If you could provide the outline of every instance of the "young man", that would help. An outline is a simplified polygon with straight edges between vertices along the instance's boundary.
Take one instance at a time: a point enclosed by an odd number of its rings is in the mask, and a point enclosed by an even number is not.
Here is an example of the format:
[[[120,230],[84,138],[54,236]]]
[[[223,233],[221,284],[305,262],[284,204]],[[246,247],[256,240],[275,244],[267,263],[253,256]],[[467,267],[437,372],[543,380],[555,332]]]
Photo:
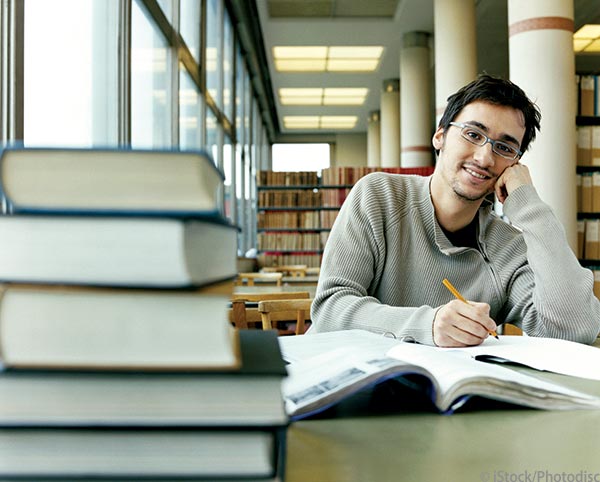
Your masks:
[[[511,82],[485,75],[478,78],[450,97],[447,108],[432,139],[438,158],[434,173],[429,177],[394,175],[375,173],[364,177],[355,186],[342,207],[326,246],[319,283],[312,310],[313,332],[357,328],[392,334],[398,338],[439,346],[479,345],[498,324],[506,322],[519,326],[529,335],[561,338],[586,343],[592,343],[600,331],[600,303],[593,293],[593,274],[581,267],[568,244],[561,224],[535,191],[527,167],[518,162],[539,129],[540,113],[521,89]],[[494,215],[489,195],[495,192],[511,225]],[[469,302],[458,301],[442,283],[446,277]]]

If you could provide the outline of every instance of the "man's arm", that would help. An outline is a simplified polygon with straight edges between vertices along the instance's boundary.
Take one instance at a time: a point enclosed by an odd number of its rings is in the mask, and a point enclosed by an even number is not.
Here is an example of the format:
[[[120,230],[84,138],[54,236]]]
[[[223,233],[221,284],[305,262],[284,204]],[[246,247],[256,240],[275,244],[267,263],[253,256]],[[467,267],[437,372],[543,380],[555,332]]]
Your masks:
[[[432,323],[437,309],[426,305],[416,307],[392,306],[375,297],[374,293],[391,292],[408,288],[401,286],[384,286],[383,275],[390,257],[402,258],[395,252],[400,243],[396,235],[400,236],[401,229],[394,230],[393,236],[386,232],[390,225],[401,223],[399,211],[411,208],[403,202],[401,191],[391,192],[391,189],[399,189],[397,183],[392,186],[385,174],[371,174],[361,179],[354,187],[339,213],[326,245],[318,286],[312,308],[313,330],[317,332],[357,328],[380,333],[392,333],[399,338],[407,338],[433,346]]]
[[[522,230],[527,250],[528,265],[515,273],[508,296],[511,308],[507,316],[507,321],[514,322],[522,327],[528,335],[553,337],[588,343],[594,342],[600,330],[600,303],[593,293],[593,275],[589,270],[582,268],[568,244],[562,225],[555,216],[549,206],[542,202],[534,188],[527,167],[519,164],[506,169],[496,185],[496,193],[504,203],[504,212],[512,222]]]

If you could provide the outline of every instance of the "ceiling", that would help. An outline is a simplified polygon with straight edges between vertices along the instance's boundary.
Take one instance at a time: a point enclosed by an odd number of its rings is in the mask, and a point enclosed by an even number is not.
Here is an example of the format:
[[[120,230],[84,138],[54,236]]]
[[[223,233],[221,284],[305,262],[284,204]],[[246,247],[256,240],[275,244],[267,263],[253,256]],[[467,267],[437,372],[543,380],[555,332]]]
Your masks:
[[[433,0],[255,0],[268,71],[265,78],[271,87],[264,91],[274,96],[269,102],[275,117],[273,121],[276,140],[282,141],[302,135],[333,135],[337,133],[353,133],[366,132],[369,112],[379,110],[380,94],[384,79],[399,78],[399,57],[404,33],[414,31],[433,33]],[[272,47],[292,45],[333,46],[381,45],[385,48],[379,66],[374,73],[284,73],[275,71]],[[507,0],[476,0],[478,60],[478,71],[508,77],[508,51]],[[291,87],[365,87],[369,90],[363,106],[297,106],[281,105],[278,94],[280,88]],[[301,130],[284,128],[283,115],[355,115],[359,120],[353,129]],[[600,0],[575,0],[575,30],[585,23],[600,23]],[[578,71],[600,71],[600,55],[587,54],[576,57]]]

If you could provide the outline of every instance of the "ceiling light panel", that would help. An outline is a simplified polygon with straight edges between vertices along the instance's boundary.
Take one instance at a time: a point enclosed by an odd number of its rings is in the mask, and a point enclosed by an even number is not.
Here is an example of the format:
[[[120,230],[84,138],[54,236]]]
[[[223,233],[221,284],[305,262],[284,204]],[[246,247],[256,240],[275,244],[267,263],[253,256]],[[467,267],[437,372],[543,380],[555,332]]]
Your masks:
[[[279,98],[282,105],[361,105],[365,102],[368,92],[368,88],[281,88],[279,91]]]
[[[573,47],[575,52],[600,52],[600,24],[586,24],[573,34]]]
[[[358,120],[357,116],[284,116],[283,119],[284,127],[288,129],[351,129],[355,127]]]
[[[574,38],[579,39],[591,39],[600,38],[600,25],[596,24],[587,24],[582,26],[578,31],[574,33]]]
[[[306,72],[313,71],[358,72],[373,71],[377,69],[384,48],[379,46],[276,46],[272,49],[276,70],[282,72]]]

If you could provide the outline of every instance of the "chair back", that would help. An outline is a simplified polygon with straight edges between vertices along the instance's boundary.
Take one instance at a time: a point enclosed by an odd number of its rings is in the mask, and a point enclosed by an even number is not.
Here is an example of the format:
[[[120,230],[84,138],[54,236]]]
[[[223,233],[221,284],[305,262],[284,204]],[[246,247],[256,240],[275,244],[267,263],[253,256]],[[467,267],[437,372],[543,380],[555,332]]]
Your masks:
[[[261,315],[263,329],[267,330],[273,328],[273,321],[295,321],[296,325],[295,330],[296,335],[304,334],[306,321],[310,319],[310,310],[313,299],[301,299],[299,300],[282,300],[260,301],[258,304],[258,311]]]
[[[270,300],[284,300],[309,299],[311,294],[307,291],[296,291],[294,292],[249,293],[232,294],[231,299],[231,303],[232,307],[229,313],[229,320],[237,329],[248,329],[250,324],[262,323],[262,318],[258,308],[259,301]],[[296,315],[292,312],[280,313],[276,316],[285,319],[290,319]]]
[[[250,273],[238,273],[236,281],[236,285],[240,286],[245,284],[248,286],[254,286],[256,281],[260,282],[261,285],[269,283],[273,283],[280,287],[282,284],[283,273],[270,273],[252,272]]]

